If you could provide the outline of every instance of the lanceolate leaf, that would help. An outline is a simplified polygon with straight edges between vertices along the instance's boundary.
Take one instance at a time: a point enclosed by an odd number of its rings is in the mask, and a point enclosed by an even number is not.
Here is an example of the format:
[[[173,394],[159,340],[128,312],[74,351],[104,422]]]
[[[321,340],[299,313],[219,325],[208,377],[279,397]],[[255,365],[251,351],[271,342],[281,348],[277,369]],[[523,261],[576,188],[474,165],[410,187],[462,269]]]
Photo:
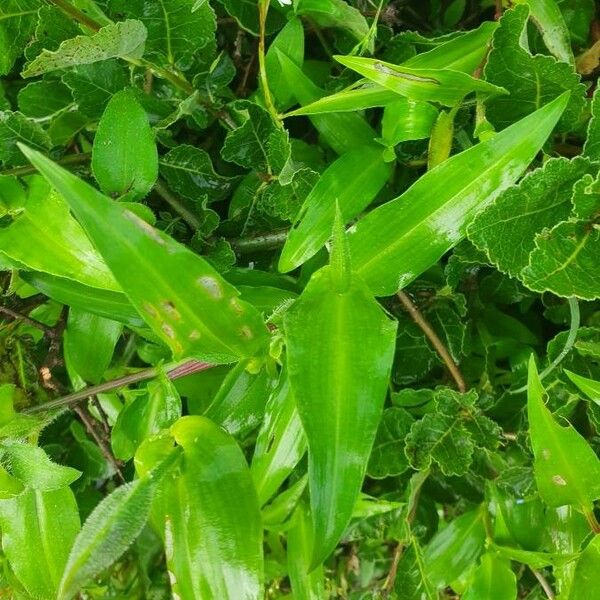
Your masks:
[[[265,504],[275,493],[296,466],[306,451],[307,443],[287,374],[284,370],[280,376],[280,380],[277,387],[272,394],[267,405],[263,422],[258,434],[251,466],[251,471],[261,506]]]
[[[489,553],[481,557],[481,562],[474,574],[471,582],[465,595],[463,596],[464,600],[479,600],[485,598],[493,598],[496,600],[515,600],[517,597],[517,587],[516,578],[510,566],[510,562],[493,554]]]
[[[440,103],[447,106],[455,105],[471,92],[496,95],[506,93],[504,89],[479,80],[459,71],[444,69],[428,69],[409,67],[402,65],[396,65],[375,59],[349,56],[335,56],[334,58],[343,65],[355,71],[374,82],[400,95],[414,100],[431,101]]]
[[[586,396],[597,404],[600,404],[600,382],[594,380],[571,372],[565,369],[564,371],[571,380]]]
[[[108,104],[100,122],[94,140],[92,159],[92,169],[102,191],[110,196],[133,201],[141,200],[152,188],[158,175],[158,157],[154,135],[150,127],[146,113],[137,100],[132,90],[123,90],[114,95]]]
[[[72,598],[82,586],[89,582],[93,577],[117,560],[139,535],[149,516],[152,499],[156,482],[148,477],[119,487],[102,501],[95,509],[85,522],[72,548],[60,585],[58,599],[65,600]]]
[[[161,517],[165,540],[169,548],[167,559],[172,578],[173,593],[187,600],[203,600],[207,598],[234,598],[242,600],[259,600],[262,596],[262,530],[258,502],[249,470],[242,453],[234,439],[205,417],[190,416],[181,418],[172,428],[173,436],[184,452],[180,475],[164,478],[154,511]]]
[[[570,425],[564,427],[556,421],[544,403],[545,392],[539,379],[533,355],[529,363],[528,400],[528,414],[531,443],[535,458],[534,469],[538,490],[544,502],[551,506],[571,505],[588,515],[593,501],[600,496],[600,460],[584,438]]]
[[[56,51],[43,50],[40,55],[27,64],[22,73],[22,77],[31,77],[55,70],[77,65],[89,64],[117,57],[141,58],[147,34],[145,26],[138,20],[128,20],[107,25],[91,36],[80,36],[64,41]]]
[[[355,268],[376,295],[388,295],[396,292],[433,264],[464,236],[466,227],[476,213],[493,201],[502,190],[515,182],[533,159],[556,124],[568,101],[568,95],[563,95],[526,118],[501,132],[491,139],[450,158],[422,177],[401,196],[377,208],[359,221],[350,236],[350,244]]]
[[[568,600],[588,600],[590,595],[590,590],[596,590],[600,584],[600,573],[598,569],[598,565],[600,561],[600,536],[595,536],[589,543],[578,559],[575,568],[574,575]]]
[[[2,529],[2,548],[16,577],[33,598],[55,598],[68,555],[80,528],[79,514],[76,500],[70,488],[64,487],[51,491],[28,490],[13,498],[0,500],[0,525]]]
[[[380,417],[393,356],[396,325],[389,320],[358,278],[351,272],[343,239],[337,238],[332,256],[332,265],[315,273],[299,299],[285,316],[285,330],[287,349],[287,362],[292,388],[309,445],[309,486],[315,536],[312,565],[316,566],[332,552],[349,522],[361,486]],[[373,352],[365,353],[364,347],[372,348]]]
[[[357,147],[343,154],[326,169],[304,202],[296,221],[289,233],[279,261],[279,271],[289,272],[313,256],[326,242],[330,234],[334,219],[337,201],[344,222],[348,222],[359,214],[375,197],[383,187],[391,172],[390,166],[383,161],[383,152],[381,147],[372,145]]]
[[[229,284],[203,259],[165,234],[153,228],[123,207],[37,152],[22,148],[29,159],[63,195],[93,241],[131,301],[146,321],[171,348],[176,356],[194,355],[215,362],[230,362],[242,356],[251,356],[265,347],[267,333],[259,313],[251,306],[238,299],[237,290]]]

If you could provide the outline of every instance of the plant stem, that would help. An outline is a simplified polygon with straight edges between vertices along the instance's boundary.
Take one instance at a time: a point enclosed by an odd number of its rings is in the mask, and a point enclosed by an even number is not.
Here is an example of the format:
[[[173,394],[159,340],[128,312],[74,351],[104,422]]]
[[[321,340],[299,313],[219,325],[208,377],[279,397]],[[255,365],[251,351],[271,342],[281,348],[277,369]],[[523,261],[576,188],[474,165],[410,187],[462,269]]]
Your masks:
[[[276,122],[280,123],[279,115],[274,105],[268,83],[265,58],[265,33],[266,21],[269,5],[269,0],[259,0],[258,4],[259,16],[259,43],[258,47],[259,73],[265,104],[268,110]]]
[[[190,359],[182,362],[172,363],[161,368],[151,367],[123,377],[96,385],[85,388],[79,391],[36,406],[25,409],[23,412],[27,414],[32,414],[71,405],[86,399],[92,396],[110,391],[135,383],[154,378],[164,371],[171,380],[188,375],[206,370],[213,367],[214,365],[193,359]]]
[[[228,240],[236,254],[241,255],[259,251],[271,250],[280,247],[285,243],[289,230],[285,229],[247,238],[238,238]]]
[[[34,319],[5,307],[0,306],[0,314],[3,314],[14,320],[21,321],[43,332],[45,336],[51,337],[55,334],[52,328]]]
[[[454,380],[457,386],[458,390],[462,393],[466,392],[467,387],[461,372],[446,347],[433,329],[425,319],[408,295],[401,290],[396,294],[400,301],[413,320],[421,329],[443,361]]]
[[[58,164],[66,166],[71,165],[76,165],[89,163],[91,159],[91,153],[80,153],[78,154],[73,154],[67,155],[55,162]],[[16,167],[0,171],[0,175],[5,176],[23,176],[32,174],[37,172],[37,169],[31,165],[26,165],[24,166]]]
[[[530,566],[531,571],[540,584],[546,595],[549,600],[554,600],[555,596],[554,592],[548,582],[542,574],[542,573]]]
[[[591,529],[596,535],[600,533],[600,524],[597,519],[593,511],[593,510],[584,510],[584,515]]]
[[[158,179],[155,184],[154,188],[157,193],[178,213],[194,232],[200,229],[201,224],[199,219],[189,210],[184,205],[168,188],[164,182],[160,179]]]
[[[56,6],[72,19],[78,22],[88,28],[96,32],[102,27],[100,23],[97,22],[86,14],[75,7],[66,0],[46,0],[50,3]]]

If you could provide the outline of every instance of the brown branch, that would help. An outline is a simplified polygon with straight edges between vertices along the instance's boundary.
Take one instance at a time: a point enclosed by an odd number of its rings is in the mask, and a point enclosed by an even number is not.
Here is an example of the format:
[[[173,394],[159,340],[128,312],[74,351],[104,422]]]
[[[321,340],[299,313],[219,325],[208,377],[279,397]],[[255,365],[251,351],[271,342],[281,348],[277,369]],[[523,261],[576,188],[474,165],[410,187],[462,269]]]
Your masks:
[[[466,392],[467,388],[465,381],[458,367],[447,348],[433,329],[426,320],[407,294],[401,290],[396,294],[405,309],[417,325],[423,332],[439,355],[455,382],[459,391],[462,393]]]
[[[99,435],[93,423],[92,418],[89,412],[85,407],[75,405],[74,410],[82,421],[87,431],[94,440],[101,451],[105,459],[111,464],[120,480],[124,483],[125,479],[121,470],[121,466],[113,454],[105,439]]]
[[[555,596],[554,592],[552,588],[541,572],[531,566],[530,569],[531,571],[540,584],[546,595],[549,600],[554,600]]]
[[[161,368],[151,367],[129,375],[93,386],[88,387],[73,393],[39,405],[27,408],[22,412],[28,414],[37,413],[57,408],[66,407],[86,399],[91,396],[120,388],[135,383],[151,379],[159,375],[161,371]],[[206,370],[213,367],[215,365],[198,361],[193,358],[182,363],[171,364],[166,366],[162,369],[171,380],[198,372]]]
[[[54,336],[54,330],[50,327],[30,317],[12,310],[6,307],[0,306],[0,313],[14,320],[20,321],[43,332],[47,336],[51,338]]]

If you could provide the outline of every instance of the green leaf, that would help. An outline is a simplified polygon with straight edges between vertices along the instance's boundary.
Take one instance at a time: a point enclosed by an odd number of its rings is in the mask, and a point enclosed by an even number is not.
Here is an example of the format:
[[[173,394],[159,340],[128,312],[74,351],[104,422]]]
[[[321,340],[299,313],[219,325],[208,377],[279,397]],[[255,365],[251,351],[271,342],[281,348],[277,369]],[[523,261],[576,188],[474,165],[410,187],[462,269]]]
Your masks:
[[[221,153],[224,159],[237,164],[248,169],[253,169],[263,173],[276,174],[280,173],[288,159],[291,151],[287,132],[275,123],[267,111],[256,104],[248,101],[239,101],[234,105],[238,115],[240,115],[242,120],[241,124],[227,134]]]
[[[299,0],[295,7],[296,14],[307,16],[316,22],[320,27],[334,27],[347,30],[357,41],[361,41],[369,34],[369,25],[367,21],[360,11],[343,0]]]
[[[2,450],[11,474],[28,488],[43,491],[50,491],[66,487],[81,477],[81,472],[73,468],[57,464],[51,460],[43,449],[38,446],[14,441],[3,443]]]
[[[172,382],[162,374],[159,379],[148,384],[146,392],[136,396],[121,410],[113,427],[111,435],[111,445],[116,458],[123,460],[130,460],[134,456],[137,449],[144,440],[172,425],[181,416],[182,408],[181,399]]]
[[[588,125],[586,141],[583,150],[583,154],[593,160],[596,161],[600,160],[600,90],[597,89],[592,99],[591,108],[592,117]]]
[[[465,600],[480,600],[484,598],[494,598],[494,600],[515,600],[517,597],[517,585],[515,575],[511,569],[509,561],[503,560],[491,553],[487,553],[482,556],[480,564],[475,571],[466,593],[461,597]]]
[[[423,561],[423,555],[421,546],[415,536],[411,534],[409,543],[403,552],[399,563],[395,582],[394,589],[402,600],[438,600],[439,595],[428,580],[428,576]]]
[[[414,421],[413,417],[405,409],[398,407],[391,407],[384,410],[379,426],[369,461],[367,473],[371,478],[379,479],[387,477],[400,475],[409,468],[408,460],[404,452],[405,440]]]
[[[374,82],[400,95],[414,100],[438,102],[446,106],[454,106],[470,93],[494,95],[506,93],[502,88],[472,77],[462,72],[448,69],[428,69],[409,67],[402,65],[396,65],[376,59],[347,56],[333,56],[338,62]]]
[[[516,186],[510,187],[501,193],[494,202],[477,215],[467,230],[468,237],[479,249],[483,250],[495,266],[514,277],[518,277],[523,269],[528,265],[531,252],[535,249],[535,236],[546,228],[552,227],[558,222],[568,218],[571,211],[571,198],[574,184],[587,173],[592,172],[593,168],[588,160],[581,158],[570,160],[563,158],[549,159],[541,168],[530,173]]]
[[[26,64],[21,74],[25,78],[32,77],[56,70],[78,65],[90,64],[114,58],[140,58],[143,54],[147,32],[145,26],[139,21],[133,19],[103,26],[97,33],[89,36],[82,35],[62,42],[56,51],[43,50],[38,56]]]
[[[76,308],[72,308],[69,312],[66,329],[64,335],[63,349],[68,371],[72,370],[87,381],[95,384],[99,383],[104,373],[109,366],[115,349],[116,344],[122,333],[122,325],[116,321],[104,318]]]
[[[23,147],[29,159],[64,196],[105,259],[131,301],[151,328],[170,346],[176,356],[194,356],[214,362],[230,362],[242,356],[251,356],[262,349],[266,342],[266,330],[259,313],[249,305],[239,300],[237,290],[229,284],[203,259],[165,234],[153,228],[132,213],[40,154]],[[178,274],[177,281],[172,278],[173,272]]]
[[[333,252],[331,265],[314,274],[300,297],[286,314],[284,322],[288,369],[292,388],[309,445],[309,485],[315,538],[312,562],[313,568],[327,558],[338,542],[350,520],[362,483],[381,414],[393,356],[396,325],[389,320],[358,278],[349,273],[348,256],[343,259],[341,268],[334,260],[337,254]],[[340,244],[339,232],[336,241],[341,257],[345,256]],[[364,352],[365,347],[371,348],[369,353]]]
[[[577,121],[584,105],[585,88],[571,65],[557,61],[553,57],[541,55],[532,56],[528,50],[524,35],[530,8],[524,5],[520,5],[506,11],[500,21],[500,25],[494,35],[492,49],[488,57],[484,73],[487,81],[507,89],[511,95],[492,98],[486,102],[486,117],[498,128],[502,128],[523,118],[544,105],[566,90],[572,91],[570,100],[559,123],[559,130],[567,130]]]
[[[304,30],[301,19],[293,16],[281,30],[270,45],[265,57],[265,67],[270,88],[278,107],[287,107],[293,102],[294,98],[293,90],[288,89],[282,69],[277,56],[277,52],[283,53],[295,64],[301,68],[304,58]]]
[[[248,361],[242,361],[229,372],[212,402],[205,412],[205,416],[220,426],[231,435],[242,438],[258,426],[263,419],[266,403],[273,385],[273,381],[264,368],[257,373],[248,372]]]
[[[499,442],[500,430],[496,423],[483,415],[476,404],[477,394],[473,390],[466,394],[460,394],[449,389],[443,388],[435,393],[435,409],[413,424],[405,441],[405,452],[412,467],[421,471],[429,468],[434,460],[445,475],[464,475],[471,464],[475,447],[494,448]]]
[[[35,28],[37,11],[40,6],[39,0],[4,0],[0,9],[0,74],[5,75],[10,72],[17,58],[21,55]]]
[[[325,170],[305,200],[294,224],[289,233],[279,261],[279,270],[283,272],[291,271],[309,259],[321,249],[329,237],[334,218],[336,202],[340,209],[344,223],[350,221],[371,203],[390,177],[391,167],[382,160],[382,147],[371,145],[357,147],[343,154]]]
[[[165,178],[171,190],[188,199],[197,202],[202,195],[207,195],[209,202],[222,200],[228,196],[236,179],[223,176],[215,172],[210,156],[207,151],[185,144],[176,147],[160,157],[159,162],[161,175]]]
[[[17,98],[19,109],[26,117],[35,118],[51,117],[65,110],[73,104],[73,100],[69,88],[64,85],[59,79],[52,81],[36,81],[28,84],[20,90]]]
[[[416,101],[405,98],[400,98],[385,106],[382,121],[382,137],[381,142],[387,146],[394,146],[404,141],[428,138],[438,116],[438,109],[426,102]]]
[[[600,575],[598,571],[598,566],[600,559],[600,537],[595,536],[586,547],[578,559],[575,567],[574,576],[568,600],[585,600],[589,599],[591,590],[597,589],[600,584]]]
[[[313,526],[309,508],[303,501],[297,506],[291,521],[291,526],[288,532],[287,559],[287,566],[294,600],[321,600],[326,597],[323,569],[322,565],[310,571],[311,563],[312,544],[314,537]]]
[[[60,584],[58,599],[69,600],[90,580],[118,559],[140,534],[150,514],[151,503],[156,483],[153,479],[148,477],[119,487],[100,502],[86,520],[73,545]]]
[[[458,578],[471,564],[475,562],[484,549],[485,535],[485,529],[483,519],[484,514],[482,510],[473,510],[453,519],[444,529],[437,533],[424,549],[423,561],[428,578],[435,587],[443,588]]]
[[[88,286],[116,292],[121,290],[106,265],[90,243],[81,227],[70,214],[67,203],[40,178],[30,179],[30,189],[24,206],[13,209],[13,219],[10,225],[0,230],[0,250],[10,258],[26,268],[77,281]],[[36,244],[31,244],[32,239],[36,240]]]
[[[43,130],[39,124],[29,119],[19,112],[4,111],[0,113],[0,161],[6,165],[19,165],[24,164],[24,158],[20,153],[17,146],[19,142],[25,143],[41,151],[47,151],[51,146],[51,141],[47,133]]]
[[[241,451],[234,439],[209,420],[198,416],[187,416],[179,420],[171,429],[173,435],[184,451],[180,474],[176,478],[166,477],[159,496],[157,509],[163,518],[164,535],[169,544],[168,567],[173,576],[172,592],[182,598],[198,600],[206,598],[236,598],[254,600],[262,597],[262,530],[258,502],[248,467]]]
[[[35,598],[55,598],[70,549],[80,529],[79,512],[73,492],[67,487],[50,491],[29,490],[13,498],[0,501],[0,525],[2,529],[2,548],[13,572],[30,595]]]
[[[144,322],[127,298],[123,293],[92,287],[67,279],[33,271],[20,272],[20,277],[34,288],[56,301],[83,311],[92,313],[110,320],[114,320],[135,327],[144,327]]]
[[[325,115],[311,115],[310,119],[312,123],[319,132],[324,141],[338,154],[342,154],[356,147],[370,144],[377,136],[375,132],[360,115],[351,113],[338,114],[334,113]],[[281,65],[282,71],[288,86],[293,92],[300,105],[305,105],[315,101],[325,95],[324,91],[314,84],[293,61],[280,51],[276,50],[277,57]]]
[[[550,230],[542,232],[535,238],[536,247],[530,256],[530,264],[523,270],[521,279],[528,288],[538,291],[549,291],[561,297],[575,297],[592,300],[600,297],[600,273],[599,269],[600,243],[600,231],[594,223],[583,220],[561,222]]]
[[[117,58],[88,65],[77,65],[71,68],[63,74],[62,79],[71,91],[73,98],[81,111],[93,119],[99,119],[104,111],[105,107],[114,94],[126,87],[128,80],[126,69]]]
[[[280,376],[280,380],[276,389],[272,392],[266,407],[265,416],[258,434],[251,466],[251,471],[261,507],[265,504],[276,492],[297,465],[306,451],[307,445],[306,438],[291,389],[287,374],[284,370]]]
[[[551,132],[567,104],[568,96],[564,95],[490,139],[450,158],[418,180],[401,196],[377,208],[359,220],[350,236],[350,245],[356,269],[376,295],[389,295],[403,287],[436,262],[447,251],[461,240],[468,225],[477,211],[482,210],[522,174]],[[415,247],[419,247],[419,253],[414,252]]]
[[[561,61],[574,65],[575,60],[572,52],[569,30],[560,9],[555,0],[517,0],[516,4],[523,3],[528,5],[530,12],[530,19],[535,23],[541,34],[546,46],[555,57]]]
[[[137,100],[133,90],[127,89],[116,93],[109,102],[98,125],[94,141],[92,155],[92,170],[100,188],[105,194],[125,200],[134,201],[142,199],[153,187],[158,175],[158,155],[153,133],[150,127],[146,113]]]
[[[582,392],[591,400],[600,405],[600,382],[594,380],[574,373],[566,369],[564,371],[569,378],[579,389]]]
[[[528,412],[530,439],[534,454],[534,470],[536,482],[541,498],[550,506],[572,505],[586,515],[591,510],[592,502],[600,496],[600,461],[586,440],[570,425],[564,427],[558,424],[544,403],[545,392],[541,384],[533,356],[529,362],[528,401]]]
[[[169,67],[174,70],[188,71],[203,51],[210,57],[214,50],[214,44],[216,24],[215,14],[209,2],[204,3],[193,10],[195,0],[162,0],[158,3],[154,0],[112,0],[111,5],[112,11],[120,15],[120,18],[138,19],[145,25],[147,32],[144,57]]]

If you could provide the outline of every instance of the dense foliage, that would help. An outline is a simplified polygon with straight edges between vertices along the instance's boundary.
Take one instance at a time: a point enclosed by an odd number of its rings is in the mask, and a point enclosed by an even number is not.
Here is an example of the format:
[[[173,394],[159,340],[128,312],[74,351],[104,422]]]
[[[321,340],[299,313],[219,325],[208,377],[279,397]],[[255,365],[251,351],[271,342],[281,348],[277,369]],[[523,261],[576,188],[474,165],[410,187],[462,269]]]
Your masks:
[[[1,0],[0,5],[0,321],[0,597],[20,599],[282,599],[515,600],[600,598],[600,457],[600,90],[600,16],[592,0],[81,0]]]

